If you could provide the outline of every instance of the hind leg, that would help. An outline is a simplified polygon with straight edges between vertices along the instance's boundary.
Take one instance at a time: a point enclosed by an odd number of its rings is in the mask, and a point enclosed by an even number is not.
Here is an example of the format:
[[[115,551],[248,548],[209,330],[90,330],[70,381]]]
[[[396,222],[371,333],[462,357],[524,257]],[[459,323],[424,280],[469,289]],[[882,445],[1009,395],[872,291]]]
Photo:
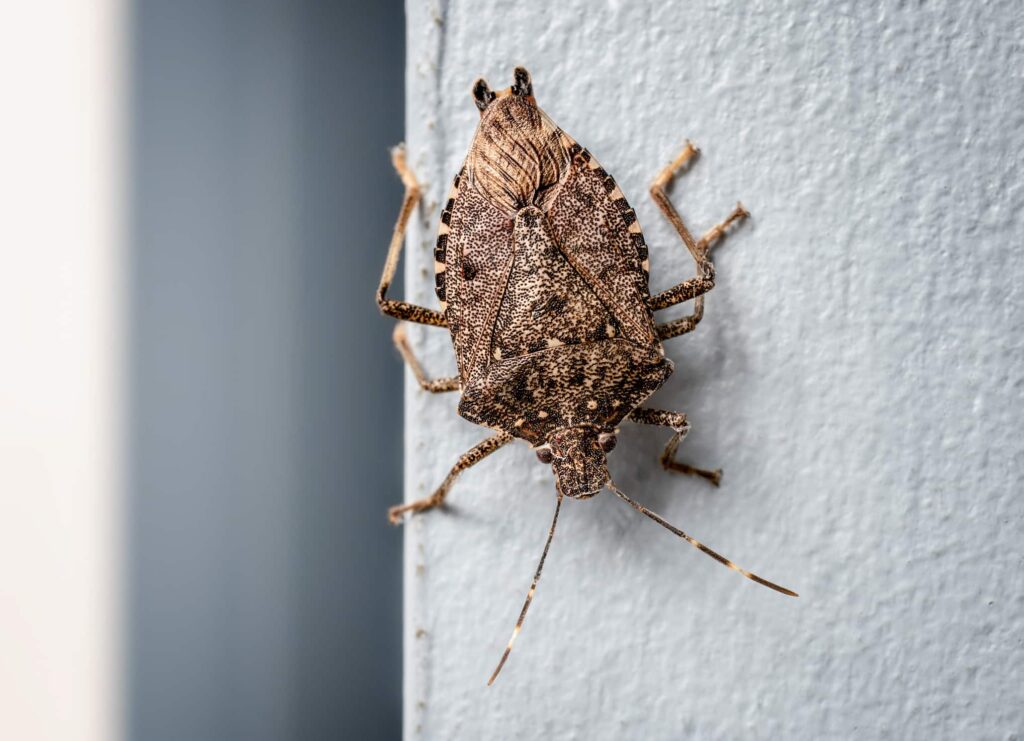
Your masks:
[[[703,317],[704,295],[714,287],[715,269],[709,258],[710,250],[725,234],[731,225],[750,215],[740,203],[727,218],[707,232],[700,240],[695,240],[667,195],[666,189],[676,176],[700,151],[689,141],[684,149],[677,158],[660,172],[650,187],[651,197],[664,215],[674,227],[696,263],[698,275],[652,297],[649,302],[651,309],[657,311],[691,299],[695,300],[694,313],[657,326],[659,339],[667,339],[692,331]]]
[[[659,460],[665,469],[685,474],[698,476],[707,480],[717,487],[720,483],[722,475],[721,469],[710,470],[698,468],[680,462],[675,459],[677,448],[690,429],[685,413],[675,412],[644,408],[639,408],[632,411],[628,418],[635,423],[671,427],[675,432],[665,447]]]

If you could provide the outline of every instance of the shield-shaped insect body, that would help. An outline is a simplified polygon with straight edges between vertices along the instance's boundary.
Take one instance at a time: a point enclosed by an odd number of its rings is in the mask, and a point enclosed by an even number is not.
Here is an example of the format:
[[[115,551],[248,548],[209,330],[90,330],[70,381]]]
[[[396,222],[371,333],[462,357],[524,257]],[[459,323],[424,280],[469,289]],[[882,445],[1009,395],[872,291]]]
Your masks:
[[[554,472],[557,500],[549,535],[519,620],[491,681],[504,664],[530,604],[554,531],[563,497],[586,499],[607,488],[638,510],[711,556],[755,581],[790,596],[795,593],[745,571],[625,495],[611,481],[606,460],[623,420],[669,427],[674,431],[660,459],[665,468],[719,482],[720,471],[706,471],[676,461],[676,449],[689,428],[684,414],[640,406],[673,372],[661,341],[693,331],[703,315],[704,294],[714,287],[715,272],[708,252],[732,224],[748,215],[742,206],[698,240],[691,235],[665,193],[669,181],[698,153],[691,143],[655,179],[649,192],[674,227],[696,264],[697,275],[653,297],[649,292],[649,253],[637,217],[616,182],[587,150],[554,124],[536,103],[529,73],[517,67],[512,87],[494,93],[482,79],[472,87],[480,121],[463,165],[454,180],[442,212],[435,250],[435,282],[440,311],[385,298],[395,270],[408,219],[420,191],[399,147],[393,157],[407,190],[376,299],[384,312],[398,319],[449,328],[459,369],[458,377],[432,380],[425,375],[398,325],[395,342],[425,391],[461,391],[458,414],[495,432],[461,457],[440,487],[429,497],[390,509],[391,521],[441,505],[458,474],[514,439],[525,440]],[[654,312],[688,300],[694,301],[692,314],[657,325]]]

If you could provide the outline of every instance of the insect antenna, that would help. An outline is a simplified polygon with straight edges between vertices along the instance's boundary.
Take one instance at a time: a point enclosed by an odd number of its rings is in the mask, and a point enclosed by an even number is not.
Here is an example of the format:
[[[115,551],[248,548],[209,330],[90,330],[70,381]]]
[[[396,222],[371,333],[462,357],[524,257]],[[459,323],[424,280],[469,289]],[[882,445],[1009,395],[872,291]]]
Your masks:
[[[554,514],[547,539],[530,588],[512,634],[501,658],[487,683],[488,686],[492,685],[508,658],[517,637],[520,632],[526,615],[535,593],[536,589],[554,534],[563,497],[563,493],[559,490]]]
[[[686,541],[699,550],[726,566],[738,572],[750,580],[788,596],[797,597],[797,593],[762,578],[744,569],[666,521],[659,515],[630,498],[616,487],[610,481],[607,485],[609,489],[635,509],[650,518]]]

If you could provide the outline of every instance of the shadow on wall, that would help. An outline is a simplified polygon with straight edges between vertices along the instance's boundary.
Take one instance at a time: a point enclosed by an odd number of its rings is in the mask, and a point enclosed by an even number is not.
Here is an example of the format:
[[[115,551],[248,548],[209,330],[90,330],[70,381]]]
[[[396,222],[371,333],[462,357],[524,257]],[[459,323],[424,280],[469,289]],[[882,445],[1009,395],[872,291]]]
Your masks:
[[[402,190],[389,165],[387,148],[403,138],[404,17],[400,1],[360,5],[330,2],[141,0],[135,10],[134,47],[131,419],[128,736],[149,739],[397,738],[401,725],[401,533],[386,525],[385,506],[401,497],[401,366],[390,344],[390,327],[371,300]]]

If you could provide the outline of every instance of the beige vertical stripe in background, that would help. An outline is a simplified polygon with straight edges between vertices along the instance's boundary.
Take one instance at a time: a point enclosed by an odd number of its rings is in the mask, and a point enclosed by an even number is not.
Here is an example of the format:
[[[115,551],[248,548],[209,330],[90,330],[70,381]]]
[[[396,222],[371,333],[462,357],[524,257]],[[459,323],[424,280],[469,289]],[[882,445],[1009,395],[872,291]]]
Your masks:
[[[119,0],[94,0],[90,2],[6,3],[0,11],[0,283],[0,738],[106,741],[120,737],[120,484],[121,448],[123,223],[126,6]]]

